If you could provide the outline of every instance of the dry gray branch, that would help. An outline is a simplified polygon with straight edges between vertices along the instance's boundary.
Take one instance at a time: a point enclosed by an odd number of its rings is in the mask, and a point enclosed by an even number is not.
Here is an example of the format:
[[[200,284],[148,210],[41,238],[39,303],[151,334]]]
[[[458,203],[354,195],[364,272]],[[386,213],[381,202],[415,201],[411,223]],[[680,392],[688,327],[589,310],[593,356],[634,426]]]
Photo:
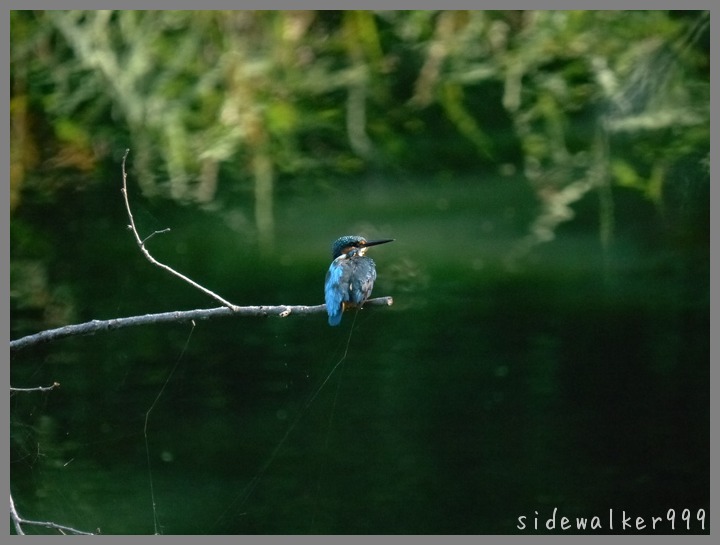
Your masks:
[[[266,317],[270,316],[285,317],[292,315],[303,315],[323,313],[327,307],[323,304],[312,306],[297,305],[259,306],[247,306],[231,309],[224,307],[169,312],[106,320],[94,320],[85,323],[66,326],[29,335],[10,342],[10,348],[11,352],[26,348],[35,345],[77,335],[86,335],[129,327],[159,323],[176,322],[187,322],[193,320],[201,320],[219,317],[244,316],[253,316]],[[365,302],[363,308],[370,306],[389,306],[393,304],[393,297],[381,297],[371,299]]]

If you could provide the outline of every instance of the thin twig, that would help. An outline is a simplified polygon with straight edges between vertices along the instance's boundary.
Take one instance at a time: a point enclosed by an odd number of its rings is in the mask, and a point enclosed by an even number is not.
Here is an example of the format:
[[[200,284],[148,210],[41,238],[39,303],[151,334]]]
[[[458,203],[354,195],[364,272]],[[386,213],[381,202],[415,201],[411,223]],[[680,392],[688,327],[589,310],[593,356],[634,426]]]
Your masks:
[[[172,229],[168,228],[163,229],[155,231],[149,235],[144,239],[143,238],[142,244],[144,245],[149,239],[158,234],[162,234],[170,231]]]
[[[177,311],[106,320],[93,320],[89,322],[47,330],[11,341],[10,348],[11,352],[38,344],[52,341],[71,336],[93,334],[98,332],[109,331],[128,327],[158,323],[183,322],[221,317],[240,316],[254,316],[265,317],[269,316],[286,317],[292,315],[305,315],[322,313],[326,311],[326,304],[311,306],[298,305],[258,306],[247,306],[230,309],[222,307],[184,311]],[[393,297],[380,297],[367,300],[362,308],[374,306],[389,306],[393,304]]]
[[[45,387],[21,388],[10,387],[10,392],[46,392],[51,391],[61,386],[58,382],[54,382],[51,386]]]
[[[149,252],[145,246],[145,242],[156,234],[166,232],[170,230],[169,228],[159,231],[154,232],[143,240],[138,233],[130,207],[127,188],[126,159],[130,150],[128,148],[123,156],[122,165],[122,172],[123,184],[122,191],[130,223],[129,226],[142,253],[150,262],[191,285],[217,301],[226,307],[232,310],[239,308],[210,290],[198,284],[189,278],[166,265],[156,260]]]

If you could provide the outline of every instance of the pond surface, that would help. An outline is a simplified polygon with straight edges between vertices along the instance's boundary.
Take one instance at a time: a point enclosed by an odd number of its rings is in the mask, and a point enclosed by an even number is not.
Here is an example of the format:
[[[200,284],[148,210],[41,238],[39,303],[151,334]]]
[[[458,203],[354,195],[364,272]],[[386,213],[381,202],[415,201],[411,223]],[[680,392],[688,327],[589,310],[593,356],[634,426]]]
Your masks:
[[[466,183],[428,186],[370,186],[356,195],[356,207],[343,206],[345,195],[295,196],[277,204],[276,250],[263,259],[239,233],[250,211],[219,214],[138,206],[144,230],[173,227],[149,246],[154,255],[237,304],[316,304],[320,302],[331,240],[348,233],[395,238],[396,242],[370,250],[379,268],[374,296],[393,295],[396,304],[346,315],[340,327],[330,328],[325,315],[263,319],[243,318],[145,327],[64,340],[15,353],[11,365],[11,384],[20,388],[60,382],[61,388],[46,394],[15,394],[11,399],[12,491],[23,516],[109,534],[296,534],[494,534],[542,532],[547,517],[601,517],[600,533],[609,533],[610,508],[620,529],[620,512],[645,518],[709,508],[709,251],[702,241],[656,236],[658,218],[645,212],[604,252],[594,229],[560,228],[557,239],[538,247],[509,268],[505,259],[523,236],[535,211],[534,201],[517,182]],[[52,250],[43,266],[72,302],[72,322],[217,306],[144,261],[126,230],[120,201],[103,216],[99,204],[118,192],[114,188],[70,208],[38,211],[37,229]],[[33,332],[33,313],[13,308],[12,339]],[[689,532],[704,533],[698,521]]]

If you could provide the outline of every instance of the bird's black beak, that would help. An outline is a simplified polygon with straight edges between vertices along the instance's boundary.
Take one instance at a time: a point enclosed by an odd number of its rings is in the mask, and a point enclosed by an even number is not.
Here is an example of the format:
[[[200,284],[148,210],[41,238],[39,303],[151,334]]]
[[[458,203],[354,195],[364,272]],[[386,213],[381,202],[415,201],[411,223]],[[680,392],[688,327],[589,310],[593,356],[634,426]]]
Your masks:
[[[382,240],[368,241],[366,242],[361,246],[366,247],[373,246],[391,242],[395,240],[396,239],[383,239]]]

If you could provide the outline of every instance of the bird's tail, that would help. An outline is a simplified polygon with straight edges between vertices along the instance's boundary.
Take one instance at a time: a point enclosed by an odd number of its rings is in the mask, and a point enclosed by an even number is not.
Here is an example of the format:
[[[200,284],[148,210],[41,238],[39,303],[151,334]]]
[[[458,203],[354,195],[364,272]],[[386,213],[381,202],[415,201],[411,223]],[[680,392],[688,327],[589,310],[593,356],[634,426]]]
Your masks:
[[[342,305],[337,311],[337,312],[330,314],[328,314],[328,322],[330,326],[336,326],[340,324],[342,317],[343,312],[342,309]]]

